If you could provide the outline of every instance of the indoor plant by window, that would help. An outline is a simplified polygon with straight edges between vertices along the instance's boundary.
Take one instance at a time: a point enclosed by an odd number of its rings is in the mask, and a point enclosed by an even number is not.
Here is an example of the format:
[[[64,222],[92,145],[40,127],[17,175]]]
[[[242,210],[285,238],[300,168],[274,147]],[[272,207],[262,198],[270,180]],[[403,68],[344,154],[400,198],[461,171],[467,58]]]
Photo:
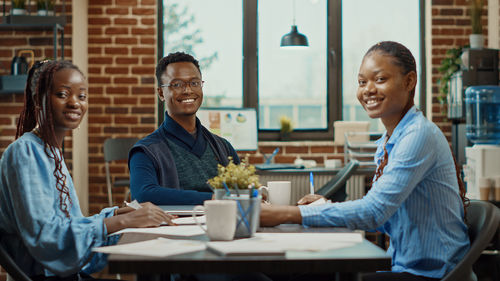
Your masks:
[[[12,0],[11,3],[11,14],[14,15],[24,15],[26,14],[25,3],[26,5],[26,0]]]
[[[483,48],[484,44],[484,37],[482,33],[482,17],[481,19],[483,8],[483,0],[470,0],[470,18],[471,22],[472,32],[469,36],[470,44],[471,49],[478,49]]]
[[[54,5],[55,0],[38,0],[36,1],[37,7],[37,15],[44,16],[53,16],[54,14]]]
[[[280,117],[280,138],[282,141],[286,141],[290,140],[290,134],[293,130],[293,127],[291,119],[287,116],[284,115]]]

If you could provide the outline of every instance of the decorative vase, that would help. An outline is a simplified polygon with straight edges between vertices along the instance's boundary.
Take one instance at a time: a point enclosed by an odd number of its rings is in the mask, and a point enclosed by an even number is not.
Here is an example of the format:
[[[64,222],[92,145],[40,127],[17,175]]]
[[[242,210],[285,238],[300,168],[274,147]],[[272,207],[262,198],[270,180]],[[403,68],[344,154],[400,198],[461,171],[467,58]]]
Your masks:
[[[472,49],[482,49],[484,46],[484,35],[482,34],[471,34],[469,35],[470,47]]]
[[[11,14],[14,15],[24,15],[26,14],[26,10],[24,9],[18,8],[14,8],[12,9],[11,10]]]

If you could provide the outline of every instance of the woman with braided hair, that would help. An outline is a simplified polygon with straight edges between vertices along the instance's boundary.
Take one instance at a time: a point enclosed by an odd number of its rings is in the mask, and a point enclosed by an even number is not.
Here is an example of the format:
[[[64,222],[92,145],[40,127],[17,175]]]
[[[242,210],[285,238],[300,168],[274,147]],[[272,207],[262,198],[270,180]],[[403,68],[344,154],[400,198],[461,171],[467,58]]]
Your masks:
[[[166,214],[159,208],[150,203],[144,203],[140,209],[110,207],[103,210],[97,215],[86,217],[82,215],[71,177],[65,164],[61,148],[67,132],[78,127],[87,109],[87,82],[78,68],[68,61],[45,61],[36,63],[29,71],[25,94],[25,103],[18,122],[16,140],[5,150],[0,161],[0,242],[20,268],[34,280],[68,281],[73,280],[92,279],[88,274],[101,270],[106,265],[106,255],[94,254],[92,248],[116,243],[119,237],[107,235],[127,227],[144,227],[157,226],[164,222],[171,224],[172,217]]]
[[[298,202],[299,206],[262,206],[261,217],[261,225],[271,226],[287,222],[303,224],[309,226],[340,226],[352,229],[377,230],[387,234],[391,240],[388,252],[392,258],[392,271],[364,275],[363,280],[438,280],[454,268],[467,252],[470,246],[464,215],[466,203],[465,191],[457,170],[447,139],[436,125],[425,118],[415,106],[413,101],[417,79],[416,62],[410,51],[404,45],[390,41],[385,41],[372,46],[364,56],[359,72],[357,96],[360,103],[371,118],[380,118],[386,130],[381,139],[377,140],[378,148],[375,155],[377,168],[371,189],[362,199],[321,205],[306,205],[322,197],[318,195],[307,195]]]

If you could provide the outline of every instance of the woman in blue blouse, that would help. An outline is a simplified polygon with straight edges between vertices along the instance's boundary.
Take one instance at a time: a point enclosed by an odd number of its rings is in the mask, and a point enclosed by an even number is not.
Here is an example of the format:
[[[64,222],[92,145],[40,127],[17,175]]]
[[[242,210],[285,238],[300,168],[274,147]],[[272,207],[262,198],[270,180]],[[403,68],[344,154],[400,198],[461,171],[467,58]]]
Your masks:
[[[157,226],[164,222],[171,223],[171,217],[152,204],[147,203],[137,210],[130,208],[106,208],[96,215],[88,217],[82,215],[77,197],[70,174],[65,164],[61,149],[64,137],[67,132],[78,127],[87,109],[87,82],[76,66],[66,61],[46,61],[36,64],[29,72],[25,95],[25,104],[19,119],[15,141],[4,152],[0,161],[0,243],[24,272],[35,280],[50,280],[55,281],[65,277],[67,281],[90,278],[87,274],[100,270],[105,266],[106,260],[105,255],[92,253],[92,248],[116,243],[118,237],[107,235],[127,227],[144,227]]]
[[[390,246],[388,252],[392,258],[392,271],[372,274],[364,276],[364,280],[438,280],[455,267],[469,249],[469,240],[464,219],[466,201],[464,188],[446,138],[437,126],[425,118],[415,106],[413,101],[417,79],[415,58],[407,48],[397,42],[385,41],[372,46],[364,56],[358,75],[358,100],[371,118],[380,118],[386,129],[382,138],[377,142],[378,146],[375,157],[377,167],[371,190],[360,200],[314,206],[306,205],[321,197],[317,195],[308,195],[298,202],[300,206],[262,206],[261,224],[269,226],[287,222],[300,223],[310,226],[343,226],[352,229],[377,230],[387,234],[390,238]]]

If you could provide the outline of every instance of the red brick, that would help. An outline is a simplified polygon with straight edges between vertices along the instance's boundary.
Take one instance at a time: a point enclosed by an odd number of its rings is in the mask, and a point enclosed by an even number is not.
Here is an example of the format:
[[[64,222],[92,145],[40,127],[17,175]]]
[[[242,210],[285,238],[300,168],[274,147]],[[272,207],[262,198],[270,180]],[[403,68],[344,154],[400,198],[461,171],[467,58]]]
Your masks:
[[[141,18],[141,23],[144,25],[155,25],[156,23],[155,19],[151,18]]]
[[[129,29],[126,27],[109,27],[105,29],[105,34],[110,35],[125,35],[129,34]]]
[[[91,44],[97,44],[101,45],[102,44],[110,44],[112,43],[112,39],[110,37],[98,38],[95,37],[91,37],[88,39],[88,43]]]
[[[133,18],[117,18],[115,19],[114,20],[114,24],[119,25],[137,25],[137,19]]]
[[[154,55],[155,53],[155,48],[148,48],[142,47],[140,48],[132,48],[132,50],[131,51],[133,55]]]
[[[117,5],[132,6],[137,6],[137,0],[115,0],[115,4]]]
[[[141,44],[148,45],[156,44],[156,39],[153,37],[141,37],[140,42]]]
[[[111,127],[104,127],[103,131],[105,132],[103,133],[108,133],[112,134],[119,133],[128,133],[128,127],[121,127],[113,126]]]
[[[93,56],[95,57],[89,57],[89,61],[87,61],[91,64],[101,64],[105,65],[112,64],[113,59],[109,57],[105,57],[101,56],[97,57]]]
[[[135,74],[145,74],[154,75],[155,71],[154,67],[132,67],[132,73]]]
[[[156,92],[151,91],[153,92],[149,93],[154,96],[148,97],[141,97],[140,99],[140,103],[141,105],[145,105],[149,104],[151,105],[155,105],[156,96]]]
[[[137,124],[138,122],[138,118],[135,116],[129,117],[119,116],[121,117],[116,116],[114,119],[115,124]]]
[[[113,94],[128,95],[130,91],[128,87],[106,87],[106,93],[109,94]]]
[[[115,41],[116,44],[137,45],[138,39],[134,37],[130,38],[116,38]],[[132,54],[134,54],[133,50],[132,49]]]
[[[129,73],[128,68],[124,67],[106,67],[105,69],[105,73],[112,74],[127,74]]]
[[[155,15],[155,9],[151,8],[132,8],[132,14],[135,15]]]
[[[129,53],[129,51],[127,47],[106,47],[104,52],[106,53],[104,54],[115,55],[128,55]]]
[[[108,114],[127,114],[129,112],[128,108],[124,107],[106,107],[105,109],[105,113]]]
[[[137,84],[138,82],[138,78],[136,77],[115,77],[113,80],[114,83],[119,84]]]
[[[138,99],[135,97],[119,97],[114,99],[114,104],[117,105],[137,105],[137,103]]]
[[[127,15],[129,13],[129,9],[127,8],[107,8],[106,10],[106,14],[111,15]]]
[[[124,64],[128,65],[133,64],[137,64],[139,61],[140,60],[136,57],[132,58],[128,58],[118,57],[116,59],[116,64]]]
[[[142,6],[151,5],[156,5],[156,0],[141,0],[141,4]]]
[[[311,153],[334,153],[335,151],[334,147],[332,146],[311,146]]]
[[[305,146],[285,146],[285,149],[283,153],[289,154],[290,153],[308,153],[309,149],[309,147]]]
[[[145,65],[147,64],[156,65],[157,62],[155,58],[153,57],[145,57],[141,58],[141,62],[144,66]]]
[[[111,24],[111,22],[110,18],[101,18],[89,17],[88,20],[88,24],[91,25],[107,25]]]
[[[102,15],[103,13],[103,11],[101,7],[89,7],[88,10],[88,15]]]
[[[87,5],[92,6],[99,6],[110,5],[112,4],[112,0],[89,0],[89,4]]]
[[[154,28],[132,28],[132,30],[131,34],[136,35],[155,35],[156,33],[156,29]]]
[[[134,126],[131,131],[134,135],[139,134],[149,134],[155,130],[155,127],[151,126],[147,127],[142,127]]]
[[[90,77],[88,80],[88,82],[94,84],[94,83],[103,84],[107,84],[111,82],[111,81],[110,77],[105,77],[99,76],[101,77]]]

